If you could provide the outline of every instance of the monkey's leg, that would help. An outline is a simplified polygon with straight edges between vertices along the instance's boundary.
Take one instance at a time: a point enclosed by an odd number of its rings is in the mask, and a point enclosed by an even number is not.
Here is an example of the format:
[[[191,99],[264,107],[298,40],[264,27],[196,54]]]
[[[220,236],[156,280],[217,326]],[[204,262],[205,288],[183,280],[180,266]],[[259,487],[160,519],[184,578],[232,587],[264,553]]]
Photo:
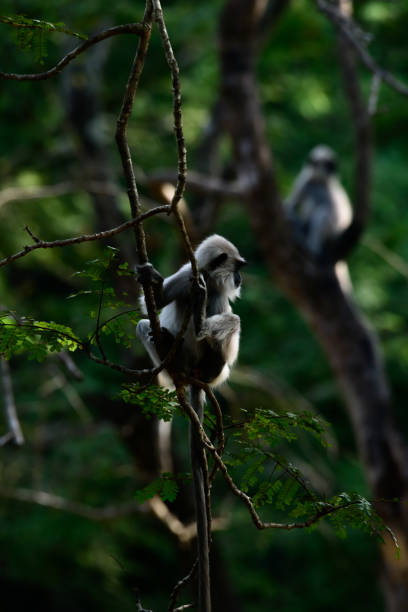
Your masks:
[[[148,319],[141,319],[136,328],[136,333],[142,342],[152,361],[155,367],[162,363],[157,351],[152,338],[150,323]],[[162,350],[163,348],[164,353],[168,352],[174,340],[174,336],[166,329],[162,327],[161,332]],[[160,386],[168,389],[173,390],[174,386],[171,378],[165,369],[158,374],[158,381]]]
[[[210,568],[209,561],[209,534],[208,497],[208,475],[205,454],[200,437],[195,431],[192,423],[190,426],[190,448],[196,513],[197,533],[198,561],[199,605],[199,612],[211,612]],[[203,424],[205,396],[204,391],[196,387],[191,387],[191,403],[198,416],[201,423]]]
[[[155,366],[159,365],[161,361],[159,357],[153,342],[151,334],[151,328],[150,323],[148,319],[143,319],[138,322],[136,329],[136,334],[142,342],[152,361]]]

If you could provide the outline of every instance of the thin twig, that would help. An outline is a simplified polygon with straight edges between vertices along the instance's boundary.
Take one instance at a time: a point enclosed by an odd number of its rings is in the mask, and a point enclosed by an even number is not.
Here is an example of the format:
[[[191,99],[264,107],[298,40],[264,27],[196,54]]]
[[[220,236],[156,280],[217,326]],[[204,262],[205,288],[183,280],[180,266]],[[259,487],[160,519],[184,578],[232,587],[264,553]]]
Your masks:
[[[176,584],[171,594],[168,612],[175,612],[175,606],[181,590],[183,588],[192,580],[197,570],[198,566],[198,559],[196,559],[189,573]]]
[[[399,93],[408,97],[408,86],[398,79],[390,72],[382,68],[371,56],[356,35],[359,30],[358,27],[352,19],[343,15],[335,6],[323,0],[316,0],[319,10],[327,16],[336,26],[340,28],[342,32],[348,41],[355,50],[363,64],[372,72],[378,75],[382,80]]]
[[[40,241],[32,232],[28,226],[25,226],[25,230],[35,243],[39,243]]]
[[[39,240],[39,242],[32,245],[27,245],[20,251],[12,255],[6,257],[0,261],[0,267],[4,266],[20,258],[37,249],[43,249],[61,247],[91,241],[102,240],[120,233],[140,224],[146,219],[157,214],[166,213],[171,209],[168,205],[163,205],[150,210],[114,228],[92,234],[85,234],[75,237],[61,240],[49,241]]]
[[[161,6],[160,0],[153,0],[155,20],[157,22],[163,45],[166,59],[170,69],[172,77],[174,128],[177,142],[178,160],[178,172],[176,189],[171,202],[171,209],[175,216],[191,263],[193,278],[197,285],[199,281],[199,272],[190,238],[186,229],[183,217],[178,209],[177,205],[183,194],[186,181],[187,163],[185,143],[182,126],[181,93],[179,71],[178,65],[173,51],[167,31]],[[194,291],[194,283],[191,290]]]
[[[356,62],[356,52],[351,46],[343,28],[340,27],[340,22],[335,22],[338,42],[338,58],[342,74],[344,89],[350,110],[351,122],[354,132],[356,154],[354,186],[354,203],[353,218],[351,224],[337,237],[333,241],[329,241],[328,246],[333,261],[346,258],[350,251],[358,242],[367,223],[370,211],[372,162],[372,150],[371,123],[366,101],[361,89]],[[351,0],[337,0],[339,8],[338,13],[342,21],[351,19],[352,4]]]
[[[146,33],[147,25],[143,22],[141,23],[135,23],[119,25],[105,30],[88,38],[85,42],[75,48],[66,55],[52,68],[46,71],[39,73],[26,74],[8,73],[0,71],[0,78],[22,81],[35,81],[48,79],[59,73],[74,59],[79,55],[95,44],[113,36],[121,34],[135,34],[142,37]]]
[[[167,62],[171,71],[172,79],[173,103],[174,129],[177,143],[178,159],[178,173],[176,189],[172,199],[171,205],[172,211],[176,208],[183,194],[186,181],[187,163],[185,142],[182,125],[181,92],[179,69],[166,28],[160,0],[153,0],[155,20],[158,26],[164,49]]]

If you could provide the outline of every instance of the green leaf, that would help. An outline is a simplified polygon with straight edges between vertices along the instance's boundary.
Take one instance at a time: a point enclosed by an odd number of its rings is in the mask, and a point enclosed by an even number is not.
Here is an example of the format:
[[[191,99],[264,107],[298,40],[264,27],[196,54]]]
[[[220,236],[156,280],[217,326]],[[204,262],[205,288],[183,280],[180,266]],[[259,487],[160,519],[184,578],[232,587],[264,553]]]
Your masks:
[[[147,418],[154,416],[165,421],[170,421],[174,415],[179,409],[179,405],[176,393],[155,385],[151,385],[146,388],[139,383],[124,384],[119,395],[124,402],[136,405]]]

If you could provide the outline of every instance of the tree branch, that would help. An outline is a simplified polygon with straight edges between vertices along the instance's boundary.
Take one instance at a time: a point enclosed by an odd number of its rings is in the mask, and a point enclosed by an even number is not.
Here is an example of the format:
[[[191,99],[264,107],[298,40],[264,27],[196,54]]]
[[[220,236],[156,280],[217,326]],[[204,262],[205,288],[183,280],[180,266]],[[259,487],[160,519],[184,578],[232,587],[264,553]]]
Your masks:
[[[317,5],[319,10],[328,17],[331,22],[338,28],[339,28],[344,36],[354,49],[362,62],[370,71],[374,73],[383,81],[400,94],[408,96],[408,86],[394,76],[393,74],[379,66],[367,51],[361,41],[361,37],[356,34],[362,32],[351,18],[345,15],[333,5],[329,4],[324,0],[316,0]]]
[[[186,187],[190,190],[200,194],[215,196],[219,196],[227,198],[241,198],[245,196],[245,191],[248,187],[248,182],[245,180],[227,181],[220,178],[205,174],[195,171],[189,170],[186,180]],[[162,170],[149,175],[145,177],[144,182],[149,185],[153,185],[165,183],[170,183],[175,184],[177,177],[176,172],[169,170]]]
[[[352,222],[348,228],[332,241],[326,245],[323,259],[329,259],[334,262],[346,258],[350,252],[357,244],[367,224],[370,211],[371,190],[372,150],[371,121],[368,106],[361,90],[356,63],[356,54],[350,46],[349,41],[339,23],[335,21],[335,27],[337,32],[338,50],[338,57],[343,78],[343,84],[350,110],[351,121],[354,129],[356,156],[354,185],[354,209]],[[342,19],[351,19],[352,4],[351,0],[346,2],[340,0],[338,12]]]
[[[0,260],[0,267],[4,266],[20,258],[37,249],[43,249],[60,247],[64,247],[69,245],[78,244],[89,241],[101,240],[120,233],[140,224],[146,219],[157,214],[165,213],[169,212],[170,208],[167,204],[152,209],[112,229],[92,234],[86,234],[66,239],[51,241],[40,240],[34,244],[25,246],[22,250],[14,254],[8,256]]]
[[[46,71],[40,73],[26,74],[8,73],[0,71],[0,79],[5,79],[23,81],[36,81],[49,79],[62,71],[71,61],[95,44],[113,36],[121,34],[135,34],[143,37],[146,33],[148,26],[145,22],[139,23],[124,24],[107,29],[90,37],[83,43],[64,56],[54,67]]]

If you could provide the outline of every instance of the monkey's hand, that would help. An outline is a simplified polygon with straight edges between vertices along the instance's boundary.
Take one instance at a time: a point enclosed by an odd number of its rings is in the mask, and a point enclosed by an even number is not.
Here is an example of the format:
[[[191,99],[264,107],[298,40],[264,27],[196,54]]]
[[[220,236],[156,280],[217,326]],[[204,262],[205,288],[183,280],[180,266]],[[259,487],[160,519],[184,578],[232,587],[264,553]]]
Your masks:
[[[207,300],[207,287],[204,278],[202,274],[200,274],[198,282],[193,279],[192,294],[192,309],[194,321],[195,331],[197,337],[200,333],[206,316]]]
[[[163,278],[159,272],[155,269],[151,263],[147,262],[148,263],[137,265],[136,268],[137,280],[144,286],[161,286],[163,283]]]

